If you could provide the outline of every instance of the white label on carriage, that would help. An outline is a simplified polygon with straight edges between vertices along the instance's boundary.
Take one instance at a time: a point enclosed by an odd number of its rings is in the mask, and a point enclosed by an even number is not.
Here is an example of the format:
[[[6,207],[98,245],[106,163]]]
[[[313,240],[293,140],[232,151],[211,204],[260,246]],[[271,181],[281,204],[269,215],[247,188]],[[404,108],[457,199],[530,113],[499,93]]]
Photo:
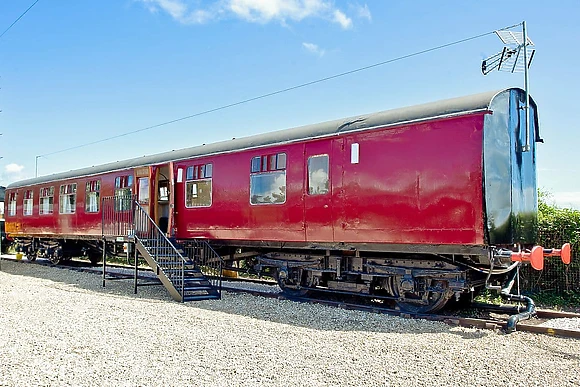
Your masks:
[[[351,145],[351,164],[358,164],[359,162],[359,145],[358,143],[354,143],[352,144]]]
[[[183,181],[183,170],[182,168],[178,168],[177,171],[177,183],[182,183]]]

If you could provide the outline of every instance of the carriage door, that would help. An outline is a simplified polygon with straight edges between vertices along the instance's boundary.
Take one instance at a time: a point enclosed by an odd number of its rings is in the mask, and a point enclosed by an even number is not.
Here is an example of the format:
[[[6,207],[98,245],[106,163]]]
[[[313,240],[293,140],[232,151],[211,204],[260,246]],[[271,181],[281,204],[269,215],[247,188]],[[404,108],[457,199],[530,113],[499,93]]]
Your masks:
[[[330,166],[332,161],[331,148],[332,141],[328,140],[305,144],[305,192],[304,197],[305,213],[305,223],[306,241],[313,241],[328,242],[333,241],[333,222],[331,201],[332,195],[332,188],[330,170]]]
[[[141,167],[135,169],[136,183],[137,196],[137,200],[139,204],[145,211],[148,215],[151,213],[150,208],[150,171],[149,167]]]
[[[170,233],[171,229],[173,200],[173,163],[157,166],[155,173],[155,213],[153,218],[161,231],[166,234]]]

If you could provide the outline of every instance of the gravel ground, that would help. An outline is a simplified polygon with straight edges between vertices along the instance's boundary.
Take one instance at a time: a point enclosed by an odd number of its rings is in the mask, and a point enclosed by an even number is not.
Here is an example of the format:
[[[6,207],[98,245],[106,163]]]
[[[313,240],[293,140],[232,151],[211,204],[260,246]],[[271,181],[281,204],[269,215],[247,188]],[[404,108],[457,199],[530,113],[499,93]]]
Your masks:
[[[542,326],[561,329],[576,330],[580,330],[580,318],[560,318],[556,319],[553,319],[538,325]]]
[[[460,385],[464,386],[557,385],[580,385],[580,340],[552,337],[519,332],[507,335],[499,332],[451,327],[441,323],[407,319],[226,292],[221,300],[181,304],[172,301],[161,286],[139,288],[138,295],[132,295],[132,281],[109,281],[103,290],[100,276],[19,262],[2,261],[0,275],[0,386],[62,385],[145,386],[309,386]]]

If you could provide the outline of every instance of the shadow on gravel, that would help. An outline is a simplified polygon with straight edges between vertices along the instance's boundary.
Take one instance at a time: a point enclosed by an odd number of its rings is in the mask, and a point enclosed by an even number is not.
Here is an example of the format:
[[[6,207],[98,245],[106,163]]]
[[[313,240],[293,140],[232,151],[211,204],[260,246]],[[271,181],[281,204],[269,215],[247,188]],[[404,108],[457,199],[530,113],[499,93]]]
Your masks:
[[[346,310],[327,306],[303,303],[294,301],[263,297],[240,293],[230,293],[224,290],[222,300],[210,300],[185,303],[183,304],[173,301],[163,286],[139,286],[137,295],[133,293],[133,280],[108,280],[104,289],[102,285],[102,272],[100,267],[93,267],[88,263],[72,261],[72,265],[62,266],[44,266],[24,261],[1,261],[1,271],[6,274],[37,278],[53,281],[58,287],[65,291],[74,291],[81,288],[86,292],[118,297],[120,302],[131,300],[154,303],[173,303],[178,308],[183,308],[183,314],[193,313],[200,309],[310,329],[326,331],[355,331],[379,333],[393,333],[407,335],[445,333],[457,335],[465,339],[478,339],[489,335],[493,332],[480,330],[467,330],[433,321],[410,319],[360,311]],[[71,266],[76,269],[80,268],[84,271],[71,270]],[[58,284],[65,284],[61,288]],[[239,326],[235,329],[244,329]]]
[[[564,359],[568,359],[573,360],[580,361],[580,354],[572,354],[568,352],[563,351],[555,345],[550,345],[545,342],[534,341],[530,341],[528,345],[533,346],[546,352],[554,354]]]
[[[13,275],[49,280],[55,282],[55,288],[59,284],[63,284],[67,286],[66,291],[74,291],[74,289],[81,289],[85,291],[114,296],[124,299],[136,299],[147,302],[160,302],[173,301],[163,286],[158,282],[153,286],[144,286],[138,288],[138,293],[134,294],[133,278],[128,275],[126,279],[108,279],[106,282],[106,287],[102,287],[102,266],[93,266],[89,262],[75,261],[70,261],[65,264],[53,265],[43,265],[23,259],[22,261],[6,260],[1,261],[1,272]]]

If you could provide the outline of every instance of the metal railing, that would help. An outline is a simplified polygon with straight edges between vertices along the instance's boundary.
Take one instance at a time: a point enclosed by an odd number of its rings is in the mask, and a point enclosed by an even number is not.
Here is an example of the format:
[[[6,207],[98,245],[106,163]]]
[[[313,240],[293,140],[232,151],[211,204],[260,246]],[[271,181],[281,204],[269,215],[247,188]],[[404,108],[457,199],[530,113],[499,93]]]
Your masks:
[[[180,242],[185,252],[190,260],[194,261],[196,265],[208,279],[214,288],[216,288],[221,297],[222,278],[223,272],[224,262],[220,255],[216,252],[206,240],[200,239],[191,239]]]
[[[134,201],[134,226],[133,230],[135,239],[143,245],[155,261],[159,268],[172,283],[182,296],[184,295],[185,277],[185,266],[187,262],[186,258],[181,254],[170,240],[165,235],[141,205]]]
[[[134,214],[134,205],[136,197],[134,196],[117,196],[103,197],[101,200],[102,226],[102,235],[104,236],[127,237],[133,234]]]
[[[101,202],[102,208],[102,228],[104,237],[126,237],[130,241],[134,239],[135,244],[140,243],[154,261],[156,265],[179,293],[183,296],[185,292],[186,280],[186,269],[193,268],[199,269],[221,297],[222,275],[224,261],[206,240],[194,239],[182,241],[177,245],[167,238],[145,209],[137,202],[135,196],[119,197],[112,197],[103,197]],[[183,253],[179,250],[183,249]]]

